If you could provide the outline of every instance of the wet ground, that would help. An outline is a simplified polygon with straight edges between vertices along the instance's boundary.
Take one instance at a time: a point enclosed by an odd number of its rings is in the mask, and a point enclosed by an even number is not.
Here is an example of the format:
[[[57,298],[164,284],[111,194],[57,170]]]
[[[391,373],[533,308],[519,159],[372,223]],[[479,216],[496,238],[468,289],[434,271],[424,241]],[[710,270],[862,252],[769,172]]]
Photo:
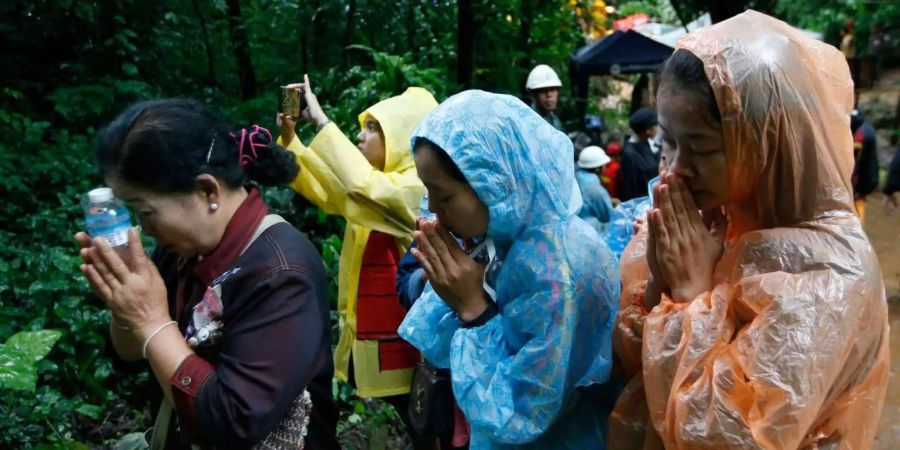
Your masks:
[[[881,204],[882,198],[880,194],[873,194],[868,197],[867,201],[865,229],[879,257],[889,303],[891,333],[891,368],[888,389],[874,447],[875,450],[892,450],[900,448],[900,212],[896,212],[891,216],[886,216]]]

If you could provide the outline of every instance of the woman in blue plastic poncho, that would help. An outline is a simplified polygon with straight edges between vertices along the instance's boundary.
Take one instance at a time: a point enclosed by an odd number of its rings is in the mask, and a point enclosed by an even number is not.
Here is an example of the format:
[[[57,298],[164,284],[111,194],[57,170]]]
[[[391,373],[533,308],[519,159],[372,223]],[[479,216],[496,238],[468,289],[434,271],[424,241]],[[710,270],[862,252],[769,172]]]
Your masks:
[[[617,264],[594,230],[575,215],[582,202],[575,185],[572,143],[520,101],[510,96],[470,90],[450,98],[427,116],[412,135],[416,169],[429,191],[429,209],[437,215],[437,222],[421,221],[413,254],[423,266],[430,282],[400,327],[399,334],[422,351],[426,358],[437,366],[450,368],[454,394],[471,427],[471,449],[519,448],[603,448],[607,412],[595,401],[593,388],[608,380],[611,367],[611,333],[619,289]],[[485,248],[488,262],[479,262],[456,244],[453,237],[463,240],[468,247]]]

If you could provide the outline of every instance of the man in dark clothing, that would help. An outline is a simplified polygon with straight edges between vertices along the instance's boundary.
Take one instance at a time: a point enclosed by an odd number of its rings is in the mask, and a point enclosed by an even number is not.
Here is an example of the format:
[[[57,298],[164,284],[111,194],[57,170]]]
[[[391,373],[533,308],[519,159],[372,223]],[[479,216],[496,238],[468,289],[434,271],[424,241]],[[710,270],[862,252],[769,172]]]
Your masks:
[[[876,132],[872,124],[865,121],[865,117],[862,111],[854,110],[851,116],[851,129],[854,139],[854,150],[855,164],[852,177],[852,183],[856,208],[861,221],[865,223],[865,197],[877,188],[879,181],[879,172],[877,156]]]
[[[647,185],[649,181],[658,175],[659,157],[658,151],[654,151],[652,141],[656,134],[658,121],[656,111],[647,107],[637,110],[629,119],[629,125],[634,133],[623,146],[621,165],[617,174],[616,188],[619,199],[624,202],[631,199],[648,195]]]
[[[898,146],[892,159],[888,171],[887,179],[883,189],[884,199],[884,205],[885,209],[888,214],[892,213],[898,206],[898,201],[895,193],[900,191],[900,146]]]

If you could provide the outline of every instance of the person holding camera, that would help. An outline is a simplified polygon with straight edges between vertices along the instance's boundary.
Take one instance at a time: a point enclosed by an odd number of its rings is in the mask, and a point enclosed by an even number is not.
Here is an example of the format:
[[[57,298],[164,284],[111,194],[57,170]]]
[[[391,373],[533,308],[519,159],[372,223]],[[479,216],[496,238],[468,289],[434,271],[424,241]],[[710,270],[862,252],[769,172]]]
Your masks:
[[[408,425],[407,405],[413,367],[420,359],[419,351],[397,336],[397,329],[406,313],[398,298],[395,280],[399,261],[410,245],[425,188],[417,175],[410,150],[409,138],[413,130],[427,113],[438,105],[432,94],[423,88],[411,87],[402,94],[378,103],[359,114],[360,131],[355,144],[326,116],[313,92],[307,75],[304,83],[292,84],[287,88],[299,90],[306,107],[297,119],[279,113],[280,142],[293,152],[301,169],[290,187],[328,213],[342,215],[347,221],[340,261],[338,300],[340,338],[335,353],[335,371],[337,378],[354,384],[361,397],[384,399],[393,405]],[[296,119],[316,126],[316,135],[307,147],[295,135]]]

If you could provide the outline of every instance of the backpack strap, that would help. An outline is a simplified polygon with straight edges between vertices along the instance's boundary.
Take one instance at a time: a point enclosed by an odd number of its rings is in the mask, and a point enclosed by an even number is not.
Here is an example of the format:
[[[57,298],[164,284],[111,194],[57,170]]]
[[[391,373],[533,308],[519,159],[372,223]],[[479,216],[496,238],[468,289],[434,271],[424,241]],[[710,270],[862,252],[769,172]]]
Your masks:
[[[286,222],[284,218],[279,215],[275,214],[270,214],[265,216],[255,231],[252,237],[247,243],[240,253],[241,255],[270,227],[279,223]]]

